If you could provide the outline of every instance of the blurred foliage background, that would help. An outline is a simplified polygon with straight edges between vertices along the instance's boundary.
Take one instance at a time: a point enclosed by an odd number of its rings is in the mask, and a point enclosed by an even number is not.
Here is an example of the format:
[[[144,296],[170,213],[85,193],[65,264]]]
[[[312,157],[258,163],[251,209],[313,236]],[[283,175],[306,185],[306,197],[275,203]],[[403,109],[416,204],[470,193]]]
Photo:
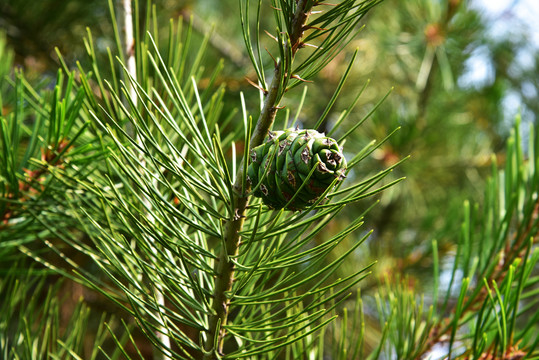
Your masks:
[[[351,76],[327,121],[336,121],[340,113],[366,85],[365,89],[347,122],[357,122],[367,115],[390,90],[388,97],[349,141],[364,144],[373,138],[381,140],[395,129],[400,128],[363,166],[363,173],[375,173],[409,155],[409,159],[394,171],[393,179],[405,176],[407,180],[381,194],[379,203],[367,218],[365,229],[374,229],[374,234],[341,269],[343,275],[376,259],[375,274],[362,283],[362,295],[368,298],[383,276],[391,278],[404,275],[420,289],[428,289],[432,284],[431,240],[437,239],[442,263],[453,256],[462,204],[465,199],[481,200],[485,179],[491,168],[491,154],[495,153],[502,164],[504,144],[513,119],[507,108],[507,96],[518,101],[528,120],[535,121],[533,114],[539,113],[539,54],[529,43],[530,34],[523,28],[515,27],[515,33],[495,37],[488,31],[491,24],[471,0],[386,0],[370,13],[360,36],[322,72],[308,92],[309,107],[303,109],[301,124],[306,128],[313,126],[336,87],[354,49],[360,50]],[[88,58],[82,39],[90,26],[100,56],[106,61],[106,48],[113,45],[109,6],[107,0],[0,0],[0,28],[14,54],[14,62],[24,69],[27,78],[37,85],[50,86],[60,65],[54,49],[58,48],[71,68]],[[155,9],[143,9],[143,13],[155,11],[164,27],[160,34],[165,37],[169,18],[183,17],[183,21],[192,22],[199,40],[211,29],[210,49],[204,60],[207,67],[213,67],[220,58],[224,59],[225,68],[218,82],[226,84],[229,113],[238,101],[240,91],[245,93],[247,106],[257,106],[257,93],[246,79],[255,80],[242,40],[236,0],[154,0]],[[343,227],[371,205],[370,201],[349,206],[346,216],[342,216],[330,226]],[[479,54],[488,66],[486,79],[473,82],[474,62]],[[288,96],[287,107],[294,110],[303,90],[297,88]],[[356,242],[363,234],[349,236],[347,241]],[[521,62],[523,50],[532,61]],[[270,23],[270,19],[261,19],[261,28]],[[95,297],[93,306],[99,309],[99,298]],[[271,47],[271,38],[262,39]]]

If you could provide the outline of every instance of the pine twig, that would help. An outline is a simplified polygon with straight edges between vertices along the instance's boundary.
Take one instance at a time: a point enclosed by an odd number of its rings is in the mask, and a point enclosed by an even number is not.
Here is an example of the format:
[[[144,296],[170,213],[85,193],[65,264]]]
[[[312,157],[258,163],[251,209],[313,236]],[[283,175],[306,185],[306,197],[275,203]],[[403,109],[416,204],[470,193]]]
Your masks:
[[[135,43],[133,31],[132,13],[132,9],[131,0],[122,0],[124,20],[125,47],[124,49],[126,56],[126,63],[129,73],[135,82],[137,79],[136,65],[135,52]],[[137,98],[135,90],[133,85],[131,82],[127,82],[127,85],[130,98],[136,103]]]
[[[217,276],[213,293],[212,313],[209,323],[208,336],[204,343],[204,360],[216,360],[223,351],[227,320],[230,305],[227,295],[232,288],[234,277],[234,264],[229,258],[237,254],[241,241],[240,233],[243,227],[246,207],[248,202],[247,189],[243,189],[242,180],[244,176],[245,164],[241,164],[237,174],[234,186],[235,193],[232,199],[234,214],[225,224],[224,239],[225,245],[222,249],[217,262],[216,271]],[[273,123],[278,107],[282,86],[283,75],[287,72],[282,66],[288,62],[283,60],[275,64],[274,76],[265,96],[263,107],[250,140],[250,150],[262,143]],[[293,57],[298,49],[309,11],[307,7],[308,0],[300,0],[297,4],[296,11],[292,20],[292,31],[290,35],[291,52],[285,51],[285,55],[289,53]]]
[[[46,149],[42,149],[41,159],[44,165],[38,169],[32,170],[24,169],[26,176],[25,180],[19,180],[19,188],[8,193],[8,199],[22,203],[28,199],[28,195],[27,192],[34,191],[38,191],[35,187],[39,184],[43,176],[47,175],[49,171],[49,167],[62,167],[64,162],[66,153],[70,150],[65,148],[69,142],[67,139],[62,139],[55,145],[49,145]],[[20,209],[13,209],[15,202],[7,202],[5,208],[0,214],[0,230],[5,227],[9,226],[10,218]],[[14,194],[20,195],[18,199],[14,199]]]
[[[128,96],[133,105],[137,106],[138,100],[134,84],[137,82],[137,66],[135,52],[135,43],[132,5],[131,0],[122,0],[123,19],[124,29],[124,51],[126,63],[126,68],[129,74],[130,80],[126,82]],[[167,330],[165,326],[160,326],[156,331],[156,336],[162,344],[162,349],[171,349],[171,342],[169,336],[166,335]],[[162,290],[159,286],[155,286],[154,291],[157,305],[161,307],[165,307],[165,299]],[[162,352],[155,348],[154,355],[154,359],[163,360],[170,360],[170,352],[166,350]],[[138,145],[142,145],[143,140],[140,134],[135,134],[132,123],[128,123],[127,133],[136,138]],[[151,208],[149,201],[145,196],[143,200],[147,208]],[[153,216],[150,211],[145,214],[152,222]],[[145,168],[145,160],[141,158],[141,166]],[[155,247],[151,247],[154,252],[158,251]],[[158,310],[155,316],[159,316]],[[151,239],[148,240],[151,244]],[[155,180],[153,180],[155,185]]]
[[[532,231],[534,222],[536,221],[539,213],[539,198],[533,205],[533,214],[529,219],[523,232],[519,234],[515,233],[511,238],[506,239],[505,246],[500,251],[497,256],[503,260],[495,268],[490,274],[485,274],[486,283],[490,284],[493,282],[501,282],[507,273],[510,266],[518,258],[522,256],[526,251],[523,245],[527,239],[533,238],[536,245],[538,233]],[[455,310],[453,309],[450,315],[438,322],[432,329],[429,336],[430,338],[423,348],[420,352],[421,356],[429,351],[436,345],[443,342],[443,337],[455,330],[454,326],[458,327],[460,323],[452,321]],[[488,295],[488,291],[484,288],[474,296],[469,298],[460,313],[462,319],[469,311],[477,311],[477,309],[484,301]]]

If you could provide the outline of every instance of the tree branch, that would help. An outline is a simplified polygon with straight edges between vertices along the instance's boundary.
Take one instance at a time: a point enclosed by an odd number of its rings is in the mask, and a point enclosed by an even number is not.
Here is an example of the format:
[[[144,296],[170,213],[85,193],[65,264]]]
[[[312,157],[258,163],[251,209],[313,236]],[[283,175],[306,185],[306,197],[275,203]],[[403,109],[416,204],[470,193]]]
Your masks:
[[[235,192],[232,199],[233,213],[225,225],[224,238],[225,245],[221,250],[216,266],[216,276],[212,307],[213,313],[210,317],[207,337],[204,342],[204,360],[216,360],[223,353],[224,339],[226,335],[226,327],[230,304],[227,294],[231,291],[234,279],[234,265],[229,257],[237,255],[241,241],[240,233],[244,225],[246,207],[248,203],[248,197],[244,195],[247,189],[242,189],[242,181],[245,169],[245,164],[241,164],[237,174],[234,186]],[[264,103],[250,141],[250,150],[262,143],[273,123],[283,91],[282,88],[287,86],[281,82],[286,71],[281,65],[292,62],[281,60],[275,64],[274,75],[265,97]],[[303,27],[306,21],[309,10],[307,6],[307,0],[299,0],[292,22],[292,33],[289,34],[292,48],[291,55],[294,56],[303,33]],[[290,53],[286,50],[285,54]]]

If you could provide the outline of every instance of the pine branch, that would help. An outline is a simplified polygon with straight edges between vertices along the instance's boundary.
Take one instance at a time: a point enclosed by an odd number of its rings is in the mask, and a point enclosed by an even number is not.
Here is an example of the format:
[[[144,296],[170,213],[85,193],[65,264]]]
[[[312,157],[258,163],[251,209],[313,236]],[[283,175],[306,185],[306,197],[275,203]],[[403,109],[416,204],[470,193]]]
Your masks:
[[[526,286],[528,268],[534,264],[531,249],[537,244],[539,237],[539,200],[531,195],[537,187],[537,168],[529,163],[523,166],[523,157],[519,132],[519,120],[513,130],[514,137],[508,140],[506,170],[504,174],[505,187],[499,188],[497,180],[491,180],[487,187],[484,220],[479,223],[481,231],[490,236],[475,240],[480,242],[479,253],[471,249],[474,229],[470,225],[474,220],[468,203],[465,204],[465,217],[462,236],[466,238],[459,244],[455,261],[455,270],[459,261],[463,261],[462,270],[466,276],[461,287],[461,295],[452,307],[444,309],[450,315],[437,320],[430,332],[428,339],[423,345],[419,355],[424,355],[438,344],[446,342],[449,336],[451,346],[454,342],[456,335],[463,325],[464,318],[479,317],[480,324],[482,315],[490,304],[495,307],[493,293],[505,287],[504,303],[499,306],[507,306],[513,308],[513,321],[516,321],[520,297]],[[489,346],[485,353],[495,356],[497,349],[505,349],[504,358],[510,358],[520,353],[518,341],[514,340],[514,325],[506,328],[507,324],[499,329],[503,332],[508,332],[505,339],[500,338]],[[539,140],[532,127],[529,133],[531,138],[528,152],[532,157],[539,148]],[[496,213],[500,197],[505,199],[505,207],[501,215]],[[466,260],[473,257],[486,259],[474,267]],[[467,289],[470,279],[475,279],[478,283],[475,289]],[[494,166],[491,179],[497,179],[500,175]],[[489,252],[482,254],[480,249],[491,247]],[[473,349],[465,352],[477,351],[478,345],[474,343]],[[451,286],[446,297],[446,303],[451,291]],[[523,200],[519,200],[516,194],[521,194]]]
[[[443,76],[445,74],[451,74],[451,69],[447,63],[441,62],[440,57],[440,53],[445,53],[443,46],[446,42],[446,35],[448,31],[449,25],[456,14],[461,1],[449,1],[445,14],[435,24],[430,24],[425,28],[426,46],[425,52],[420,69],[419,69],[416,81],[416,87],[418,91],[418,97],[417,101],[418,115],[417,126],[424,131],[428,125],[426,122],[426,113],[428,106],[433,94],[434,81],[436,80],[437,71],[440,70],[442,74],[442,79],[445,83],[445,87],[449,89],[453,87],[451,76]]]
[[[2,152],[0,159],[3,165],[0,174],[2,178],[0,214],[0,228],[11,226],[11,221],[15,217],[25,218],[28,208],[40,208],[40,203],[44,203],[51,189],[50,184],[50,173],[53,168],[64,168],[69,161],[77,161],[70,156],[75,144],[86,129],[88,124],[75,124],[82,106],[82,92],[78,91],[74,94],[64,92],[63,87],[72,88],[75,79],[71,76],[66,80],[62,71],[58,72],[52,98],[50,104],[41,98],[24,78],[23,72],[18,71],[16,75],[15,81],[11,83],[16,92],[16,101],[19,103],[12,114],[0,118],[0,145]],[[21,106],[25,101],[35,105],[36,117],[30,138],[26,135],[27,130],[23,122],[27,120],[28,110]],[[17,149],[24,149],[24,156],[20,158],[16,156]]]
[[[249,199],[245,194],[249,190],[243,188],[246,164],[242,163],[237,173],[232,200],[233,217],[225,222],[224,241],[225,247],[223,247],[217,261],[215,286],[213,296],[212,309],[215,313],[210,317],[208,335],[204,345],[205,350],[204,359],[208,360],[217,359],[222,352],[226,333],[225,328],[229,311],[230,304],[227,297],[232,288],[234,277],[235,266],[230,257],[237,256],[241,240],[240,232],[243,228],[246,207]],[[250,150],[262,143],[273,123],[278,107],[278,103],[282,87],[286,88],[286,84],[282,84],[284,72],[283,65],[292,61],[303,33],[303,27],[307,19],[307,15],[310,10],[307,0],[301,0],[297,3],[297,7],[291,22],[293,26],[290,35],[291,40],[288,44],[285,53],[288,57],[275,64],[274,75],[270,86],[265,96],[264,104],[250,140]]]
[[[514,266],[516,260],[529,258],[526,254],[533,245],[537,244],[539,237],[539,230],[536,226],[537,218],[537,214],[539,214],[539,199],[537,199],[533,206],[532,214],[536,214],[529,217],[523,232],[513,234],[512,238],[508,238],[505,242],[505,246],[499,250],[497,254],[493,257],[495,264],[494,268],[490,273],[483,276],[479,275],[477,277],[484,280],[484,284],[498,284],[504,281],[511,266]],[[439,320],[436,325],[432,328],[427,342],[419,354],[422,355],[428,352],[438,344],[446,342],[443,338],[455,333],[461,325],[460,321],[455,321],[456,309],[460,304],[456,303],[453,308],[446,310],[452,314]],[[490,294],[488,287],[479,287],[479,291],[475,291],[471,296],[467,297],[464,303],[458,312],[459,319],[463,319],[470,313],[478,313],[484,305]],[[529,239],[533,239],[531,243],[527,243]],[[510,358],[510,354],[506,354]]]
[[[142,68],[142,66],[136,62],[136,55],[137,44],[135,44],[133,15],[132,0],[122,0],[122,9],[124,29],[124,56],[126,60],[126,71],[130,79],[125,82],[127,88],[126,91],[130,103],[137,108],[138,100],[134,84],[137,82],[137,68]],[[156,331],[156,335],[163,347],[154,349],[154,358],[164,360],[170,359],[170,351],[166,350],[171,348],[171,343],[170,339],[167,335],[167,330],[165,326],[160,326]],[[161,289],[156,285],[154,289],[155,298],[158,306],[165,307],[165,299]],[[136,138],[139,146],[143,146],[143,140],[139,134],[135,134],[132,123],[126,123],[126,130],[129,135]],[[149,209],[146,214],[152,223],[154,220],[151,209],[152,207],[148,199],[145,196],[143,199],[145,207]],[[141,157],[140,161],[142,169],[146,167],[146,161]],[[152,251],[159,251],[155,246]],[[152,239],[148,239],[148,242],[152,243]],[[160,315],[157,311],[155,317]]]
[[[98,358],[99,348],[104,346],[106,332],[103,322],[107,320],[112,328],[116,319],[105,314],[100,315],[86,304],[82,298],[74,299],[62,295],[62,287],[64,283],[61,279],[53,284],[49,281],[50,271],[31,267],[26,262],[20,261],[4,271],[0,280],[0,352],[3,359],[31,358],[64,358],[68,353],[70,358],[94,360]],[[96,316],[100,321],[94,335],[89,335],[88,326],[93,325],[92,321]],[[94,347],[90,354],[87,349]]]

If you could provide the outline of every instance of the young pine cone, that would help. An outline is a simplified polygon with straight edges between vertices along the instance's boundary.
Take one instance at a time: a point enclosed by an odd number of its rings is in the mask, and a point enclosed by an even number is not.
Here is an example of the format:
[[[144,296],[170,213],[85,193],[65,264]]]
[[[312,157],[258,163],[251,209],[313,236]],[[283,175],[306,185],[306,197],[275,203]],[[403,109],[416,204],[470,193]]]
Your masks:
[[[280,209],[286,206],[286,210],[301,210],[316,201],[336,179],[341,182],[345,177],[346,161],[336,141],[314,130],[289,130],[270,132],[264,143],[251,150],[247,180],[253,189],[262,181],[259,187],[254,191],[253,195],[262,198],[264,203],[273,209]],[[299,190],[313,168],[314,171],[304,186]],[[292,202],[287,204],[297,192]]]

